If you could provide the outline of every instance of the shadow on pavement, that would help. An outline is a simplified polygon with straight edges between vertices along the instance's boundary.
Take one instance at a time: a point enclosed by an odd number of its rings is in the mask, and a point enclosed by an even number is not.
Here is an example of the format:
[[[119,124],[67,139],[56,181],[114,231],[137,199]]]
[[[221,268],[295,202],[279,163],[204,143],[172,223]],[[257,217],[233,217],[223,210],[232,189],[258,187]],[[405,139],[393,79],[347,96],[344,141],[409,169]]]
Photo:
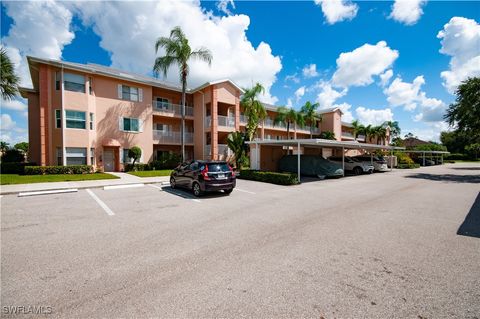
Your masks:
[[[479,170],[480,172],[480,167],[453,167],[450,169],[459,170]]]
[[[464,221],[457,231],[457,235],[468,236],[473,237],[480,238],[480,193],[479,193]]]
[[[219,191],[217,192],[212,192],[204,193],[203,195],[199,197],[195,197],[192,192],[187,189],[183,188],[177,188],[173,189],[169,186],[164,186],[163,185],[162,190],[173,195],[186,199],[207,199],[220,197],[227,196],[225,193]]]
[[[416,173],[418,174],[413,174],[405,176],[406,178],[410,178],[423,179],[435,181],[451,182],[464,183],[480,183],[480,175],[466,175],[444,174],[434,174],[420,173]]]

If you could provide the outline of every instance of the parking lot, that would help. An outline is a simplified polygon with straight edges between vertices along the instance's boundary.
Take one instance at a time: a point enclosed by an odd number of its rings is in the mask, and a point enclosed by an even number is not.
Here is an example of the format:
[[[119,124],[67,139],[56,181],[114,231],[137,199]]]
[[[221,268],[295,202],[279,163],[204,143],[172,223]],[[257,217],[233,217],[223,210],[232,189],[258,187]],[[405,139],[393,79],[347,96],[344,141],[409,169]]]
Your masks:
[[[310,180],[298,186],[280,186],[242,180],[237,180],[237,187],[231,195],[212,194],[197,199],[187,192],[156,184],[133,188],[104,190],[98,188],[63,194],[27,197],[5,196],[1,197],[1,306],[52,306],[50,317],[323,317],[344,317],[479,318],[480,311],[480,164],[464,163],[318,181]]]

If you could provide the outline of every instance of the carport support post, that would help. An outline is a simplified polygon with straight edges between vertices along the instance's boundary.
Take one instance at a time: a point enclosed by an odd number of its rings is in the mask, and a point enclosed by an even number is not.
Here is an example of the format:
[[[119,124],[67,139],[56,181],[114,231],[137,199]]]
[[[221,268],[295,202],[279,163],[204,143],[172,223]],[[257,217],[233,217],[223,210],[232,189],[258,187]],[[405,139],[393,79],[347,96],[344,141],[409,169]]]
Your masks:
[[[371,164],[373,167],[373,154],[371,151]]]
[[[344,156],[344,147],[342,147],[342,164],[343,176],[345,176],[345,171]]]
[[[393,149],[391,149],[390,165],[390,171],[393,171],[394,160],[393,158],[394,154]]]
[[[423,152],[423,166],[425,166],[425,152]]]
[[[297,167],[298,181],[300,184],[300,171],[301,173],[300,167],[301,163],[300,150],[300,144],[298,141],[297,146]]]
[[[443,152],[441,155],[441,164],[443,165],[444,164],[443,159]]]

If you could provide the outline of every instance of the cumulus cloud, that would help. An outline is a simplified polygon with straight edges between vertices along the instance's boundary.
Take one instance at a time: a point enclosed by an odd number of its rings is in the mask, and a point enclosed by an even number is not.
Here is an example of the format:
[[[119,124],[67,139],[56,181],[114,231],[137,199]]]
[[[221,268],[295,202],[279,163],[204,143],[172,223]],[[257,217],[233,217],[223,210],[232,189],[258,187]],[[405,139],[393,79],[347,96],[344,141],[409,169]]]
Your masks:
[[[70,29],[72,18],[72,13],[61,3],[50,1],[8,2],[2,2],[6,9],[6,14],[12,18],[14,22],[11,27],[8,34],[2,38],[2,43],[6,46],[9,56],[16,67],[16,71],[20,76],[22,86],[31,86],[31,81],[25,56],[30,55],[46,58],[57,59],[61,59],[63,47],[70,44],[74,37],[74,33]]]
[[[417,106],[417,104],[420,100],[420,90],[422,85],[426,83],[423,76],[417,76],[412,83],[405,82],[399,77],[396,78],[384,92],[387,96],[387,100],[391,106],[404,106],[404,110],[410,111],[414,110]]]
[[[309,78],[315,77],[319,75],[319,74],[316,69],[316,64],[311,64],[305,66],[302,71],[304,77]]]
[[[27,130],[18,126],[16,122],[13,120],[9,114],[0,114],[0,139],[8,143],[12,144],[23,141],[29,141],[26,133]]]
[[[365,86],[370,84],[374,81],[372,77],[381,74],[392,65],[394,61],[398,58],[399,54],[397,50],[392,50],[385,41],[381,41],[374,45],[368,44],[368,43],[350,52],[342,53],[340,55],[336,60],[337,68],[332,78],[332,81],[334,85],[342,87],[355,86]]]
[[[297,73],[296,73],[289,75],[285,76],[285,77],[284,81],[286,82],[291,81],[298,84],[300,82],[300,78],[299,80]]]
[[[441,47],[440,52],[451,57],[449,65],[451,69],[441,72],[441,76],[444,81],[443,83],[449,93],[453,93],[459,84],[464,80],[470,77],[480,76],[480,24],[474,20],[461,17],[453,17],[438,34],[437,38],[441,39]]]
[[[0,130],[2,131],[6,131],[13,130],[16,126],[16,122],[12,120],[11,116],[8,114],[1,114],[0,119]]]
[[[192,61],[190,66],[189,87],[196,86],[209,80],[230,78],[244,88],[250,86],[255,82],[260,82],[266,89],[266,94],[261,98],[264,102],[275,103],[278,99],[270,95],[270,89],[282,67],[280,57],[273,55],[271,48],[266,42],[260,42],[256,48],[248,39],[246,33],[251,21],[248,16],[242,14],[219,17],[203,10],[198,2],[165,0],[160,2],[142,2],[142,6],[130,1],[90,2],[81,2],[73,4],[86,25],[92,26],[95,33],[101,37],[100,46],[110,53],[113,67],[145,74],[151,72],[155,56],[154,44],[159,36],[169,36],[169,31],[176,26],[180,26],[188,38],[192,48],[205,47],[211,50],[213,59],[211,67],[201,61]],[[167,80],[178,82],[178,69],[172,67],[167,76]],[[161,51],[159,55],[165,53]]]
[[[343,89],[342,91],[338,91],[333,88],[332,87],[331,83],[325,81],[321,81],[316,84],[315,88],[319,89],[316,101],[320,104],[320,109],[324,109],[329,108],[333,106],[336,100],[346,95],[348,91],[347,89]]]
[[[299,100],[304,96],[305,92],[305,86],[303,86],[299,88],[295,91],[296,92],[294,93],[296,98],[297,104]]]
[[[360,122],[366,125],[380,125],[386,121],[393,121],[393,113],[390,108],[382,109],[368,109],[364,107],[357,107],[356,110],[357,117]]]
[[[413,25],[417,23],[423,13],[422,7],[425,5],[426,1],[424,0],[396,0],[392,6],[392,11],[389,17],[393,19],[406,25]]]
[[[341,21],[347,20],[351,20],[357,15],[358,9],[357,5],[348,0],[315,0],[315,3],[320,6],[328,24],[334,24]]]
[[[231,9],[235,9],[235,5],[233,0],[221,0],[217,2],[217,9],[222,12],[228,15],[231,15],[232,13],[229,8],[230,5],[233,8]]]
[[[390,69],[384,72],[385,73],[380,74],[380,84],[383,88],[384,87],[388,84],[390,80],[393,75],[393,71]]]
[[[342,118],[342,122],[345,122],[350,123],[354,120],[352,112],[350,111],[351,107],[351,105],[347,103],[343,103],[339,104],[335,104],[331,107],[337,107],[341,109],[343,113]]]
[[[1,108],[4,109],[12,110],[21,112],[25,112],[26,111],[28,107],[25,99],[15,99],[13,100],[2,100],[1,103]]]
[[[293,103],[291,98],[289,98],[288,97],[286,106],[290,108],[294,107],[293,106]]]
[[[446,122],[434,122],[432,123],[426,123],[426,128],[415,128],[403,130],[402,131],[414,133],[413,134],[422,140],[440,142],[440,133],[443,131],[448,131],[450,128]]]
[[[442,101],[438,99],[434,98],[427,98],[423,91],[420,98],[421,102],[421,107],[420,112],[414,118],[415,121],[434,122],[444,122],[443,117],[446,111],[447,105]]]

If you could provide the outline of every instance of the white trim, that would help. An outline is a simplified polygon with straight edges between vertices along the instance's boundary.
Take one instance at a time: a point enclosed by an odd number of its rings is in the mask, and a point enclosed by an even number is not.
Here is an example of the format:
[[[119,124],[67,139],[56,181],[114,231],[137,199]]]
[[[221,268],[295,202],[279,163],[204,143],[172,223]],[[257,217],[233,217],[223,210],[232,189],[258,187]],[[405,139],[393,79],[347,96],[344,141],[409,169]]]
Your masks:
[[[62,165],[65,166],[66,164],[66,139],[65,135],[66,123],[66,112],[64,104],[65,99],[64,94],[64,69],[62,64],[61,73],[61,87],[60,85],[61,93],[61,105],[62,129],[62,159]]]

